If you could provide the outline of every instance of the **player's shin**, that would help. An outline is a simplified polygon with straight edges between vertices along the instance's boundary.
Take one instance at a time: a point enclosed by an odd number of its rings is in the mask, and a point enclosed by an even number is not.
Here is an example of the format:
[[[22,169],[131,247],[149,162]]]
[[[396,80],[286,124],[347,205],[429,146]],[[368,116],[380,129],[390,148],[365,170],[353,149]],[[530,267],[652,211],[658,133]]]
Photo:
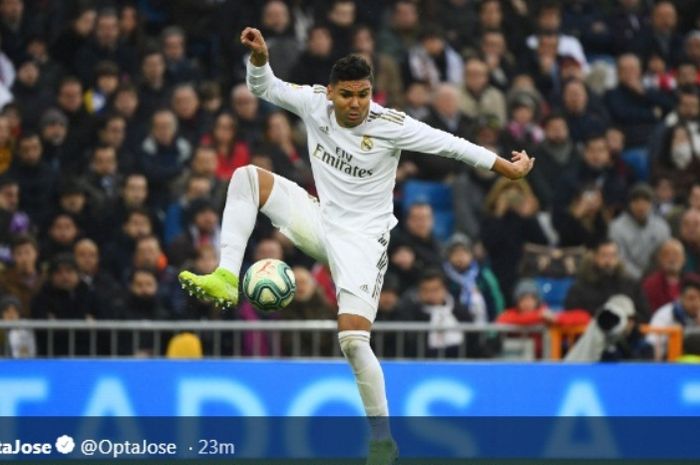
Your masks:
[[[220,267],[224,268],[237,275],[239,274],[246,246],[254,227],[258,211],[259,199],[259,185],[257,168],[251,165],[247,165],[236,170],[231,179],[228,190],[226,204],[223,214],[221,236],[221,252]]]
[[[345,357],[351,365],[363,404],[370,423],[372,439],[376,441],[386,440],[391,438],[388,419],[388,407],[385,389],[384,375],[381,366],[370,345],[370,333],[366,331],[339,331],[340,346]]]

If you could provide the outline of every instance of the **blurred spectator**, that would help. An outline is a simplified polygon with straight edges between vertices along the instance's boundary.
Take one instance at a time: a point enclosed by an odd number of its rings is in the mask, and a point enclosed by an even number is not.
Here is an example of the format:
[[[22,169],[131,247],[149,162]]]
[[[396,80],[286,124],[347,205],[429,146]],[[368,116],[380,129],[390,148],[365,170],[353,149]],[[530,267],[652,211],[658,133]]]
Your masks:
[[[82,169],[83,158],[72,153],[74,147],[66,147],[66,140],[68,133],[68,120],[63,112],[54,108],[50,108],[41,115],[39,122],[39,128],[41,140],[43,147],[43,159],[56,171],[60,170],[70,173],[79,173]]]
[[[119,34],[124,44],[136,50],[141,50],[145,41],[143,26],[143,19],[136,5],[128,3],[120,7],[119,14]]]
[[[331,68],[334,62],[333,50],[334,46],[332,37],[328,27],[321,25],[315,25],[308,32],[308,38],[305,50],[299,56],[290,71],[289,78],[292,83],[311,85],[317,84],[326,85],[329,77]]]
[[[474,256],[471,241],[468,237],[460,233],[455,233],[447,243],[445,251],[445,261],[443,266],[449,291],[462,306],[470,312],[473,322],[482,324],[494,321],[504,308],[504,299],[499,286],[498,281],[486,263],[479,263]]]
[[[683,244],[686,254],[686,259],[683,271],[696,273],[700,272],[700,210],[693,208],[689,208],[683,213],[681,218],[678,237]]]
[[[111,8],[106,8],[99,11],[96,19],[93,39],[87,42],[76,52],[72,66],[76,73],[84,84],[95,82],[95,73],[96,65],[102,61],[110,61],[116,63],[121,71],[131,76],[137,68],[135,59],[137,55],[135,50],[120,40],[119,21],[117,11]]]
[[[71,68],[70,70],[74,72],[72,68],[77,52],[83,48],[87,43],[94,29],[97,14],[93,5],[82,5],[78,10],[65,29],[59,33],[58,37],[53,41],[50,51],[51,56],[58,62],[65,67]]]
[[[146,269],[136,269],[131,274],[128,281],[129,290],[122,309],[118,310],[119,319],[132,320],[163,320],[168,318],[168,312],[161,306],[158,297],[158,281],[153,271]],[[120,355],[131,355],[139,357],[160,356],[156,351],[156,345],[155,336],[149,332],[139,333],[138,344],[132,340],[132,334],[127,334],[127,337],[120,338]],[[158,345],[163,348],[162,338]],[[161,338],[163,334],[157,333]]]
[[[217,115],[210,133],[205,135],[202,139],[202,144],[210,146],[216,151],[217,157],[217,167],[216,171],[218,179],[222,181],[228,182],[236,168],[246,165],[250,162],[250,150],[248,142],[241,139],[238,133],[237,121],[233,114],[226,112],[222,112]]]
[[[94,72],[94,84],[85,93],[84,98],[86,110],[90,113],[102,113],[110,104],[119,85],[120,73],[119,67],[114,63],[110,61],[101,61],[96,64]]]
[[[23,123],[24,128],[38,129],[40,117],[49,107],[53,101],[53,96],[49,90],[42,81],[40,68],[34,60],[30,59],[25,59],[20,64],[17,71],[17,78],[11,88],[14,101],[17,105],[22,115]],[[2,69],[3,64],[2,59],[2,55],[0,55],[0,74],[4,75],[6,71]]]
[[[648,184],[637,184],[629,191],[627,210],[610,223],[610,238],[617,243],[621,259],[625,267],[626,272],[634,279],[641,279],[649,267],[652,256],[659,246],[671,236],[670,228],[664,219],[658,216],[652,211],[653,191]]]
[[[83,103],[83,86],[77,78],[68,76],[62,79],[59,84],[56,102],[58,107],[68,119],[68,132],[65,143],[66,148],[64,153],[69,157],[61,168],[62,172],[68,172],[74,174],[80,174],[84,160],[83,153],[92,138],[94,129],[92,116],[86,110]]]
[[[679,124],[667,129],[664,135],[661,151],[655,160],[652,169],[653,176],[670,178],[676,191],[682,196],[687,195],[691,186],[700,176],[700,147],[696,146],[696,141],[688,125]]]
[[[184,170],[178,179],[174,182],[171,196],[176,199],[186,192],[190,178],[195,177],[204,178],[209,181],[209,188],[208,195],[218,210],[223,210],[229,179],[222,180],[217,176],[218,162],[216,151],[212,146],[201,145],[197,147],[191,160],[189,168]]]
[[[297,289],[292,301],[281,314],[283,319],[290,320],[331,320],[336,318],[336,311],[327,301],[322,290],[315,281],[308,269],[301,267],[293,267]],[[302,332],[299,338],[301,352],[295,353],[293,334],[288,332],[283,333],[282,340],[282,352],[286,355],[303,356],[310,356],[319,354],[323,356],[332,356],[335,340],[333,333],[328,331],[319,332],[319,335],[315,335],[310,332]],[[314,350],[316,344],[319,351]],[[316,343],[312,341],[318,339]]]
[[[625,179],[615,168],[608,143],[603,134],[591,136],[586,140],[582,155],[577,162],[561,174],[556,191],[557,195],[553,206],[555,211],[568,208],[576,194],[590,189],[599,191],[602,195],[604,208],[606,217],[611,217],[622,210],[626,197],[626,184]]]
[[[98,312],[97,304],[94,292],[84,283],[80,279],[75,261],[72,254],[60,254],[52,259],[49,267],[47,280],[32,301],[31,310],[32,317],[38,319],[61,319],[90,320],[94,319]],[[68,334],[64,332],[55,332],[53,339],[52,355],[57,356],[63,356],[68,355],[70,347]],[[90,350],[88,334],[84,332],[77,332],[75,336],[74,350],[76,355],[88,355]],[[47,339],[43,331],[38,334],[38,340],[40,347],[40,354],[46,355],[50,349],[46,346]]]
[[[568,292],[564,304],[565,309],[578,309],[587,310],[592,316],[612,296],[616,294],[624,294],[633,300],[636,319],[640,322],[647,322],[649,318],[648,304],[637,281],[631,278],[625,273],[624,268],[619,256],[618,247],[613,241],[604,241],[597,245],[590,256],[583,261],[574,282]]]
[[[555,55],[572,57],[583,69],[586,74],[588,71],[588,64],[584,50],[578,38],[561,32],[562,12],[562,8],[558,1],[540,1],[536,21],[536,29],[541,32],[546,32],[549,34],[554,34],[557,39],[556,44],[556,51]],[[530,36],[527,40],[527,44],[529,48],[535,50],[540,48],[540,42],[543,36]]]
[[[23,51],[23,46],[31,35],[37,32],[38,26],[36,19],[29,16],[25,11],[25,5],[23,0],[3,0],[0,4],[0,36],[3,51],[9,56],[13,63],[18,64],[22,57]]]
[[[407,60],[405,72],[405,82],[419,81],[428,83],[430,87],[436,88],[439,83],[448,82],[457,86],[461,85],[464,65],[461,56],[446,42],[440,29],[433,25],[428,25],[420,32],[420,41],[409,50]]]
[[[509,50],[504,33],[499,30],[485,30],[481,37],[479,44],[479,55],[487,65],[491,84],[500,90],[505,91],[510,83],[510,79],[516,74],[516,61],[514,56]]]
[[[505,97],[501,91],[489,83],[489,69],[486,62],[477,57],[473,57],[466,60],[464,67],[464,84],[460,91],[460,108],[465,114],[471,118],[494,116],[500,127],[504,126],[506,122],[506,112]]]
[[[237,120],[237,133],[241,139],[250,143],[257,142],[263,131],[263,118],[260,109],[260,103],[258,97],[253,94],[244,83],[234,86],[231,92],[231,108]]]
[[[98,209],[106,208],[116,202],[119,194],[119,189],[122,184],[122,177],[118,170],[118,164],[116,152],[114,147],[106,145],[98,145],[93,149],[87,173],[84,179],[90,193],[91,197]]]
[[[685,254],[683,244],[676,239],[672,238],[666,240],[659,248],[656,254],[656,265],[653,271],[643,280],[642,287],[649,304],[652,314],[660,307],[676,299],[680,293],[680,284],[685,258]]]
[[[133,84],[122,84],[115,93],[113,104],[113,110],[115,114],[124,119],[126,132],[124,136],[123,145],[124,149],[134,154],[139,144],[147,132],[144,123],[146,120],[145,116],[147,109],[140,103],[139,91]],[[135,163],[133,159],[132,167],[127,163],[124,169],[132,168]]]
[[[0,332],[0,342],[3,342],[2,353],[6,356],[12,358],[32,358],[36,356],[36,343],[33,330],[18,328]],[[13,296],[5,296],[0,299],[0,320],[7,322],[21,319],[23,311],[21,302]]]
[[[547,239],[537,219],[538,203],[526,181],[522,180],[514,182],[506,179],[498,179],[487,195],[486,202],[487,213],[482,225],[481,237],[489,257],[492,269],[498,279],[503,295],[510,299],[513,294],[513,289],[517,279],[517,270],[514,264],[519,263],[523,254],[523,246],[527,243],[547,244]],[[507,305],[511,304],[508,299]]]
[[[99,246],[91,239],[84,238],[77,241],[73,249],[73,253],[81,281],[94,293],[98,315],[101,318],[109,319],[116,318],[117,307],[123,297],[123,288],[110,274],[100,268]]]
[[[353,26],[356,20],[356,5],[354,0],[332,0],[326,16],[326,24],[331,34],[334,46],[333,49],[334,59],[339,59],[351,52],[352,46],[352,42]]]
[[[638,321],[639,310],[635,308],[633,301],[626,295],[616,294],[607,299],[601,307],[596,310],[595,317],[588,326],[586,330],[566,356],[564,361],[571,362],[605,362],[627,360],[648,360],[653,358],[652,349],[641,334]]]
[[[531,325],[547,324],[554,321],[555,316],[543,301],[537,283],[531,279],[521,279],[517,284],[514,290],[514,307],[507,309],[496,318],[497,323],[520,325],[526,326]]]
[[[655,327],[662,327],[680,326],[684,328],[693,328],[700,325],[700,276],[693,274],[688,274],[683,277],[680,284],[680,293],[679,297],[657,309],[651,319],[650,326]],[[656,360],[662,360],[666,354],[666,346],[667,336],[652,333],[647,336],[647,341],[653,346]]]
[[[165,61],[165,71],[166,81],[171,85],[175,85],[187,82],[192,83],[198,82],[201,78],[201,72],[196,62],[188,58],[186,52],[186,34],[184,30],[177,26],[169,26],[162,31],[161,36],[161,45],[163,54]]]
[[[115,151],[118,169],[121,174],[130,172],[136,162],[132,153],[126,146],[126,121],[123,116],[116,114],[112,114],[100,119],[97,125],[98,144],[110,147]]]
[[[529,180],[532,185],[534,192],[543,208],[547,210],[551,205],[555,194],[555,190],[561,174],[576,162],[578,156],[574,143],[570,137],[568,125],[563,115],[559,113],[554,113],[547,116],[543,121],[544,139],[531,154],[536,158],[538,167],[529,176]]]
[[[31,231],[32,225],[30,217],[24,212],[19,210],[20,196],[20,187],[18,181],[9,175],[0,175],[0,262],[8,263],[11,258],[11,242],[16,235],[27,233]]]
[[[166,83],[165,72],[165,59],[163,55],[160,51],[154,49],[150,49],[145,51],[141,59],[141,81],[138,88],[138,105],[141,112],[145,115],[151,115],[156,110],[166,105],[169,87]],[[121,114],[129,120],[132,115]]]
[[[398,64],[403,64],[410,49],[416,44],[420,27],[418,9],[416,3],[410,0],[398,0],[392,5],[388,23],[380,32],[377,42],[379,50],[393,57]]]
[[[619,55],[625,53],[633,53],[639,56],[643,55],[645,39],[650,36],[650,25],[649,16],[646,10],[646,3],[641,0],[618,0],[617,8],[613,15],[609,18],[610,30],[612,31],[614,50],[615,55]]]
[[[35,222],[40,223],[46,214],[46,206],[50,204],[57,180],[57,174],[43,159],[43,149],[41,140],[37,134],[32,132],[24,132],[18,141],[17,152],[11,170],[11,174],[18,182],[20,190],[20,208],[28,214]]]
[[[570,204],[564,209],[557,209],[553,212],[552,222],[559,236],[558,245],[562,247],[583,246],[591,248],[595,246],[606,239],[608,235],[608,223],[606,219],[602,194],[600,190],[591,185],[582,187],[571,200]]]
[[[445,277],[439,269],[426,268],[421,275],[417,291],[408,294],[399,305],[399,313],[395,319],[402,321],[422,321],[429,322],[431,326],[440,328],[429,331],[426,337],[423,333],[409,334],[405,336],[406,342],[404,356],[411,357],[422,355],[429,357],[436,357],[440,355],[449,358],[457,358],[461,347],[466,344],[465,354],[469,357],[477,357],[482,354],[475,336],[466,336],[463,332],[456,328],[460,323],[473,321],[473,315],[456,300],[448,291],[445,281]],[[419,338],[427,338],[420,342]]]
[[[612,117],[622,128],[629,147],[646,146],[654,125],[660,121],[665,113],[671,110],[673,105],[672,99],[653,89],[645,89],[641,79],[641,65],[638,57],[631,54],[624,54],[617,59],[617,68],[619,83],[615,88],[606,93],[606,103]]]
[[[609,125],[609,120],[604,106],[597,104],[595,100],[591,101],[587,87],[582,81],[576,80],[570,80],[564,84],[562,92],[562,111],[567,121],[572,140],[576,143],[582,142],[594,135],[603,133]]]
[[[455,85],[448,83],[439,83],[434,88],[431,111],[425,122],[434,127],[462,138],[470,139],[473,129],[473,121],[460,110],[459,103],[459,90]],[[414,163],[418,169],[417,178],[438,181],[446,181],[452,179],[461,172],[465,171],[465,165],[457,160],[441,157],[427,157],[421,153],[408,152],[404,159]]]
[[[144,139],[141,145],[141,154],[140,159],[143,170],[148,179],[154,205],[165,208],[171,183],[185,167],[191,156],[192,146],[185,138],[178,136],[178,125],[175,115],[169,110],[165,109],[156,111],[152,117],[150,134]]]
[[[430,95],[428,85],[422,82],[414,82],[408,84],[405,93],[405,104],[404,109],[407,114],[412,117],[419,120],[424,121],[429,117],[430,109]]]
[[[118,235],[123,223],[131,210],[136,209],[142,209],[149,215],[148,201],[149,188],[147,178],[141,173],[135,172],[126,175],[123,184],[120,189],[119,196],[112,208],[110,215],[105,218],[106,224],[105,228],[106,238],[111,240]]]
[[[529,93],[521,92],[516,95],[509,103],[509,120],[505,128],[505,133],[508,146],[516,148],[519,150],[531,150],[544,140],[544,132],[538,123],[537,103]]]
[[[374,78],[372,93],[372,99],[381,105],[400,109],[403,105],[403,97],[402,92],[404,87],[400,69],[394,58],[387,54],[376,51],[375,36],[371,28],[367,26],[359,26],[354,29],[352,40],[352,44],[353,52],[362,55],[367,62],[371,64]]]
[[[134,207],[128,210],[120,226],[120,230],[107,244],[103,251],[103,259],[106,269],[118,280],[122,280],[124,271],[128,267],[138,239],[153,234],[153,226],[149,211],[142,207]]]
[[[44,240],[41,249],[41,256],[43,260],[48,261],[57,255],[62,254],[71,253],[74,245],[80,236],[81,232],[74,218],[70,215],[66,213],[57,213],[48,221]]]
[[[427,203],[422,203],[418,202],[410,206],[406,215],[404,223],[401,228],[397,228],[392,231],[392,235],[389,252],[390,256],[394,255],[400,247],[407,247],[415,257],[415,260],[411,260],[413,266],[420,270],[429,267],[441,267],[441,257],[439,245],[433,235],[434,218],[432,207]]]
[[[180,318],[184,315],[184,305],[185,295],[177,280],[177,274],[178,270],[169,264],[168,258],[163,251],[159,239],[155,236],[151,234],[136,239],[134,251],[131,262],[131,269],[127,269],[124,278],[129,279],[129,274],[138,270],[150,270],[157,280],[158,288],[156,293],[159,305],[166,312],[169,317]]]
[[[655,54],[662,58],[670,68],[675,68],[678,64],[682,56],[683,48],[683,38],[676,30],[678,21],[678,17],[675,5],[671,1],[663,0],[656,3],[652,9],[651,18],[651,29],[649,34],[643,37],[643,57],[647,58]]]
[[[10,131],[9,121],[7,117],[0,115],[0,175],[6,172],[10,169],[12,163],[15,140]]]
[[[4,271],[0,275],[0,289],[2,293],[11,295],[19,300],[21,304],[18,308],[21,309],[20,318],[30,318],[30,313],[32,300],[44,283],[44,278],[42,273],[38,264],[39,250],[38,244],[32,236],[26,235],[19,235],[13,240],[12,247],[12,266]]]
[[[400,292],[400,285],[398,277],[388,272],[384,277],[383,285],[379,296],[376,321],[395,321],[400,313],[400,309],[399,305],[401,297]],[[397,356],[397,345],[396,341],[397,337],[395,331],[379,332],[372,340],[373,348],[380,358],[392,358]]]
[[[276,75],[283,80],[289,80],[289,74],[291,67],[296,60],[300,52],[300,45],[295,38],[289,8],[285,2],[281,0],[270,0],[263,7],[261,22],[262,26],[261,30],[264,35],[269,51],[269,62]]]
[[[187,212],[184,231],[173,239],[170,245],[168,255],[173,265],[177,267],[181,266],[185,260],[194,258],[197,247],[206,244],[212,244],[218,251],[220,242],[220,218],[218,212],[209,200],[201,198],[190,201]]]
[[[165,243],[168,247],[176,237],[181,234],[186,222],[186,213],[191,204],[194,200],[203,198],[208,199],[211,195],[211,191],[212,187],[211,180],[207,177],[196,175],[189,175],[185,183],[184,193],[168,206],[165,213],[164,228],[163,235]]]
[[[184,312],[182,318],[188,320],[210,320],[223,319],[224,315],[231,315],[231,313],[226,314],[216,309],[212,303],[204,302],[193,296],[185,296],[185,304],[183,308]],[[187,265],[187,269],[191,269],[200,274],[207,274],[212,272],[216,269],[219,259],[216,249],[211,245],[203,245],[197,248],[195,259],[191,263],[191,267]],[[209,347],[212,342],[207,334],[203,335],[205,347],[209,353]]]
[[[311,192],[315,192],[313,179],[307,149],[302,145],[295,142],[290,121],[286,113],[281,111],[276,111],[269,114],[265,120],[265,126],[264,139],[269,149],[275,173],[290,179]]]
[[[209,118],[209,116],[200,106],[199,97],[192,84],[179,84],[172,90],[171,106],[178,120],[178,133],[188,141],[193,147],[197,144],[205,133],[211,128],[212,122]]]

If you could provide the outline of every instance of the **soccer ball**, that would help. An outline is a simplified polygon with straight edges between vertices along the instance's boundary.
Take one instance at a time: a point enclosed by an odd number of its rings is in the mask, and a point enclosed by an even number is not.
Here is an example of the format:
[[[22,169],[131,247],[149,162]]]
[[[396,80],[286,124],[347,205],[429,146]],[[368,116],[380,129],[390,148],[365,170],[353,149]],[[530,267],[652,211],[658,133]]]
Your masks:
[[[275,259],[264,259],[254,263],[247,271],[243,280],[243,293],[254,307],[263,311],[275,311],[286,307],[292,300],[295,294],[296,286],[294,274],[290,267],[285,262]]]

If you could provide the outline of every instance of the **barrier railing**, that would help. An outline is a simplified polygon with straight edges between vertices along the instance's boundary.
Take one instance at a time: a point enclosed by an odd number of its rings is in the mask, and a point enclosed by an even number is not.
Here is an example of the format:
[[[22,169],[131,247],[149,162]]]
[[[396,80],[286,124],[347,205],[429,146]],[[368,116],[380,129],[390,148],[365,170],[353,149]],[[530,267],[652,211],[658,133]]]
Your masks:
[[[43,346],[46,356],[102,356],[113,357],[138,354],[145,342],[151,354],[158,357],[171,335],[186,331],[196,333],[207,347],[206,355],[215,357],[230,356],[239,357],[246,356],[341,357],[336,336],[337,322],[329,320],[222,321],[165,321],[83,320],[15,320],[0,322],[0,331],[16,329],[30,330],[34,333],[37,344]],[[549,337],[545,326],[524,327],[515,325],[462,323],[451,326],[437,326],[424,322],[376,322],[372,329],[372,342],[379,357],[405,358],[448,357],[446,349],[430,349],[427,335],[458,331],[464,335],[458,347],[452,347],[451,357],[466,358],[474,355],[468,352],[468,335],[484,337],[499,335],[510,340],[528,341],[537,336],[544,342]],[[551,344],[544,343],[544,359]],[[534,359],[534,352],[519,358]]]

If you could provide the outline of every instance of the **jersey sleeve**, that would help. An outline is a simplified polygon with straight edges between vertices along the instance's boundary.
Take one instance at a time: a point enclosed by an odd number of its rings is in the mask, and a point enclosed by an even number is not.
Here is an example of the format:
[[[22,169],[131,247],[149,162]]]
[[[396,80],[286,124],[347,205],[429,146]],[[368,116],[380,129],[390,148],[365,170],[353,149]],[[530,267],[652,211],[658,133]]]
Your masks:
[[[276,77],[268,63],[260,67],[253,65],[248,59],[246,80],[249,88],[253,94],[267,101],[294,113],[300,116],[307,114],[310,103],[316,94],[325,93],[325,89],[321,86],[295,85],[284,81]]]
[[[497,155],[487,149],[466,140],[430,126],[407,115],[404,119],[403,127],[395,141],[396,148],[403,150],[432,154],[455,159],[478,168],[491,169],[495,162]]]

